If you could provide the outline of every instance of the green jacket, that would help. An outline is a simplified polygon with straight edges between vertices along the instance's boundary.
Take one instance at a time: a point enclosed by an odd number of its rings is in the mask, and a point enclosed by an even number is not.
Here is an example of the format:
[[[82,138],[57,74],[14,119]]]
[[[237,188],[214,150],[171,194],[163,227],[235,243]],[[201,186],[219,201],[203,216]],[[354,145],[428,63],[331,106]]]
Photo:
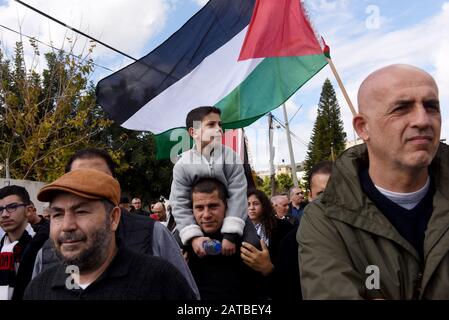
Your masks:
[[[366,195],[362,192],[358,176],[359,166],[368,166],[368,157],[365,145],[360,145],[345,151],[335,164],[333,173],[324,194],[306,208],[297,234],[302,292],[305,299],[449,299],[449,147],[441,143],[437,154],[430,167],[430,173],[435,185],[436,191],[433,198],[434,209],[425,234],[424,249],[425,263],[421,262],[418,253],[397,231]],[[369,266],[378,266],[378,287],[376,286],[375,273]]]

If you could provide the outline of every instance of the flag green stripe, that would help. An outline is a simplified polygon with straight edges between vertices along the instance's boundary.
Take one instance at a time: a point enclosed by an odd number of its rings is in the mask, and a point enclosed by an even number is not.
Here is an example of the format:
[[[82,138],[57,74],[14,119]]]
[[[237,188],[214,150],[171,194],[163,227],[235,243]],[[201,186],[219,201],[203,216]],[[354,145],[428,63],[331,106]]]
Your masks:
[[[222,110],[222,120],[224,129],[229,129],[242,128],[248,126],[286,101],[311,78],[323,68],[327,63],[324,54],[306,56],[265,58],[243,82],[215,105]],[[175,128],[155,136],[157,148],[157,159],[168,159],[176,153],[188,150],[192,144],[191,140],[185,139],[190,142],[181,143],[181,136],[189,136],[185,128]]]
[[[323,68],[327,63],[323,54],[305,56],[265,58],[242,83],[223,99],[215,105],[222,110],[222,122],[226,124],[225,128],[238,128],[247,126],[265,114],[276,108],[287,100],[311,78]]]

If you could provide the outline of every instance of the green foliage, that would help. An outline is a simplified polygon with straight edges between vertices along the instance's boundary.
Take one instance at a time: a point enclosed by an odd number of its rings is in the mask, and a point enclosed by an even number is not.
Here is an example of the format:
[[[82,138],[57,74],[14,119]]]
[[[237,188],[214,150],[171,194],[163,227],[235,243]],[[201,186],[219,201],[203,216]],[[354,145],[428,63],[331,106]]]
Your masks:
[[[116,170],[118,180],[120,181],[123,193],[133,197],[140,197],[146,206],[152,200],[157,200],[161,195],[168,198],[170,191],[173,165],[170,160],[156,160],[156,152],[154,136],[152,134],[132,131],[122,128],[115,124],[113,124],[101,133],[99,139],[107,142],[108,149],[115,150],[117,155],[116,161],[118,165]]]
[[[118,177],[124,194],[131,196],[139,196],[144,200],[157,199],[160,195],[169,196],[173,164],[169,161],[156,161],[155,156],[155,148],[154,137],[150,134],[126,130],[113,123],[102,109],[96,105],[95,88],[88,80],[93,71],[92,60],[87,56],[93,51],[93,45],[88,51],[88,55],[75,57],[71,53],[57,52],[44,53],[46,65],[41,72],[37,72],[37,64],[40,54],[35,41],[30,40],[35,53],[30,67],[26,67],[22,43],[17,42],[13,58],[8,60],[0,49],[0,176],[5,176],[4,165],[9,158],[11,178],[51,182],[64,173],[64,168],[69,158],[78,150],[88,147],[93,147],[107,150],[116,163]]]
[[[271,189],[270,178],[269,176],[265,176],[263,179],[259,177],[257,177],[255,182],[256,184],[256,188],[262,191],[269,197],[271,197]],[[277,182],[275,178],[275,180],[275,185]]]
[[[278,193],[288,193],[289,189],[294,186],[291,174],[282,173],[277,176],[276,179],[278,182],[279,187],[278,188]]]
[[[292,178],[290,174],[282,173],[284,174],[278,174],[275,178],[275,194],[288,194],[290,188],[293,187],[293,182]],[[259,177],[256,178],[256,188],[262,191],[269,197],[271,197],[271,184],[270,177],[266,175],[263,179]]]
[[[340,110],[334,89],[329,79],[326,79],[323,86],[319,103],[317,117],[314,126],[311,139],[308,146],[305,164],[305,169],[307,176],[308,176],[313,165],[324,160],[334,160],[344,151],[346,142],[346,134],[344,131]]]
[[[34,49],[34,56],[29,69],[26,69],[22,42],[17,42],[12,63],[0,52],[0,163],[5,163],[9,159],[11,177],[17,179],[24,179],[44,181],[51,181],[62,174],[65,163],[74,151],[90,145],[93,137],[109,125],[111,121],[97,116],[94,86],[86,81],[92,70],[92,61],[80,59],[62,52],[57,53],[51,52],[44,55],[47,65],[41,74],[36,70],[39,53],[36,43],[32,39],[31,44]]]

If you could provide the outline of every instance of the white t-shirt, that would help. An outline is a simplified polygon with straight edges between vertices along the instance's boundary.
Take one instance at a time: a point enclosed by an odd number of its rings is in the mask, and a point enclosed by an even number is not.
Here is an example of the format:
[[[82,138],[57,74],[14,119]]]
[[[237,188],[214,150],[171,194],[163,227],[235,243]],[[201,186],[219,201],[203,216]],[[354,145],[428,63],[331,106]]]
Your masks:
[[[430,179],[428,176],[426,183],[420,190],[410,193],[399,193],[390,191],[382,188],[378,186],[375,186],[378,190],[381,193],[390,200],[400,206],[408,210],[412,209],[424,198],[428,191],[430,186]]]
[[[92,283],[87,283],[83,284],[79,283],[81,284],[77,284],[84,290]]]

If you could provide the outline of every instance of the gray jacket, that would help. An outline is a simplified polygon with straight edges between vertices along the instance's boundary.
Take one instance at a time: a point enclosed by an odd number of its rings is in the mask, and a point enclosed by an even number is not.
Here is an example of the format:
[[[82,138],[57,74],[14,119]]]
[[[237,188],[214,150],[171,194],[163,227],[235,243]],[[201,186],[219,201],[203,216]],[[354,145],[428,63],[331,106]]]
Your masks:
[[[203,236],[201,229],[196,223],[192,212],[191,191],[192,187],[199,179],[208,177],[217,179],[227,187],[228,192],[228,196],[226,216],[221,229],[221,233],[232,233],[242,236],[247,214],[247,182],[244,172],[243,163],[239,156],[231,149],[225,146],[214,149],[209,158],[200,153],[194,146],[191,150],[184,152],[181,157],[175,165],[173,171],[173,179],[170,196],[170,202],[182,243],[186,245],[193,237]]]

